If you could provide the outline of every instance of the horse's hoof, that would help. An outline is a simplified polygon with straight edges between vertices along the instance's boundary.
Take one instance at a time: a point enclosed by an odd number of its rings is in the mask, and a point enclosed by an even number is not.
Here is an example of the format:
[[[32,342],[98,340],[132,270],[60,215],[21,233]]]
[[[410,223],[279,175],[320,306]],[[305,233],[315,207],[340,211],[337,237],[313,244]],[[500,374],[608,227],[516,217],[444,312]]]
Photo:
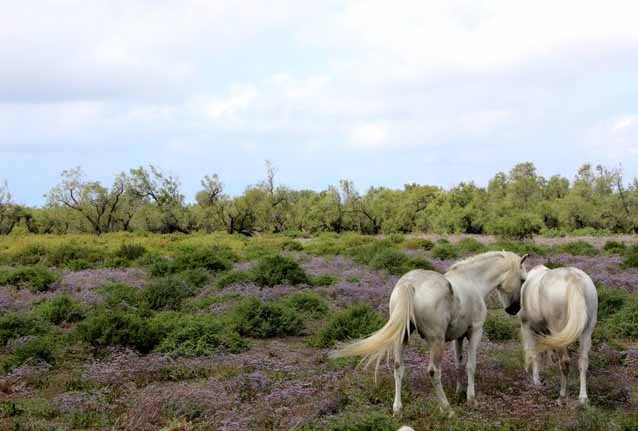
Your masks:
[[[589,401],[588,397],[582,397],[578,399],[580,400],[579,401],[578,406],[584,408],[589,406]]]
[[[467,405],[473,408],[479,407],[478,406],[478,402],[475,397],[471,399],[467,399],[466,404],[467,402]]]
[[[558,406],[566,406],[567,404],[567,397],[559,397],[556,402]]]
[[[401,418],[402,416],[403,411],[402,407],[394,407],[393,410],[393,417],[397,418]]]

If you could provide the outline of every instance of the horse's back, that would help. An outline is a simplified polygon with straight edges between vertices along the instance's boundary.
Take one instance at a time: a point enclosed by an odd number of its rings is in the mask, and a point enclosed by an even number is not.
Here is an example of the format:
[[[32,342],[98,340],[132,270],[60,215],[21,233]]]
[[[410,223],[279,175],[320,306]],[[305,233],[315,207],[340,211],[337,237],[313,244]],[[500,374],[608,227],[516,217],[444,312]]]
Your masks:
[[[523,294],[525,304],[524,308],[525,318],[533,320],[552,321],[560,321],[565,314],[567,309],[570,289],[578,289],[584,296],[588,316],[595,319],[597,307],[597,296],[595,286],[589,276],[580,269],[572,267],[562,267],[549,270],[536,279],[531,285],[527,286]]]
[[[393,297],[399,285],[408,284],[414,287],[414,297],[415,313],[417,317],[417,329],[422,336],[429,338],[444,334],[451,319],[451,314],[453,313],[454,299],[452,288],[449,281],[440,273],[433,271],[417,269],[409,272],[402,276],[398,281],[390,301],[390,306],[392,309]]]

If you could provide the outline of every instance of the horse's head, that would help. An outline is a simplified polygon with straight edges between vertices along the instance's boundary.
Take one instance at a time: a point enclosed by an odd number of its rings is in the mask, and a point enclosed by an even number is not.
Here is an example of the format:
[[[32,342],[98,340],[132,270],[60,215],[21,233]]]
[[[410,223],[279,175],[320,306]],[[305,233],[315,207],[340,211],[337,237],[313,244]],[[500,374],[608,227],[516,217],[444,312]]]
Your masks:
[[[503,278],[497,287],[498,295],[502,305],[506,312],[511,315],[516,315],[520,309],[520,295],[521,287],[527,277],[527,273],[523,262],[528,258],[528,254],[525,254],[522,258],[512,253],[511,259],[512,259],[511,265],[509,270],[505,272]]]

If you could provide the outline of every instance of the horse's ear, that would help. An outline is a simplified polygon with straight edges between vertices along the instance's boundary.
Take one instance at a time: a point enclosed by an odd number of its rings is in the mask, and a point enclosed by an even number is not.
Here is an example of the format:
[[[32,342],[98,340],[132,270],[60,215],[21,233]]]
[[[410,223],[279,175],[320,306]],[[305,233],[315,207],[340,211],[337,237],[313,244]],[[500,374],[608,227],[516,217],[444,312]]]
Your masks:
[[[524,254],[526,255],[522,256],[520,263],[522,265],[529,256],[529,254]]]

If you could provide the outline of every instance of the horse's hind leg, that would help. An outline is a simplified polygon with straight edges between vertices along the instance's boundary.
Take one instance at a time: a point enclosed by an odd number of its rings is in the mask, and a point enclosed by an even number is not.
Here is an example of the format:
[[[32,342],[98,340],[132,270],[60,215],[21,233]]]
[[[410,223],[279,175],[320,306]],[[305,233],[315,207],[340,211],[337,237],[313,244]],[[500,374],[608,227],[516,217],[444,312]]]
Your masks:
[[[428,368],[428,372],[431,378],[435,391],[435,392],[443,410],[449,410],[451,415],[450,405],[445,394],[441,381],[441,365],[442,359],[445,349],[445,342],[442,340],[433,340],[429,342],[431,346],[430,351],[430,360]]]
[[[570,361],[568,352],[567,347],[563,347],[558,350],[559,356],[559,364],[561,376],[561,384],[560,393],[559,404],[563,404],[567,397],[567,382],[569,373]]]
[[[395,390],[395,394],[393,406],[393,414],[396,416],[400,416],[402,412],[401,390],[402,386],[402,381],[404,374],[405,370],[403,358],[403,344],[398,344],[398,347],[395,348],[394,355],[394,368]]]
[[[460,338],[453,341],[454,349],[454,356],[456,372],[456,392],[457,396],[462,392],[463,386],[462,382],[463,378],[463,344],[464,338]]]
[[[530,364],[532,369],[532,379],[534,385],[541,385],[539,370],[540,354],[536,352],[536,349],[534,335],[530,328],[524,323],[521,328],[521,333],[523,340],[525,355],[525,369],[529,372]]]
[[[580,341],[579,371],[580,375],[580,384],[579,403],[582,405],[587,405],[588,399],[586,384],[586,376],[589,362],[588,357],[591,346],[591,331],[586,331],[581,334]]]

